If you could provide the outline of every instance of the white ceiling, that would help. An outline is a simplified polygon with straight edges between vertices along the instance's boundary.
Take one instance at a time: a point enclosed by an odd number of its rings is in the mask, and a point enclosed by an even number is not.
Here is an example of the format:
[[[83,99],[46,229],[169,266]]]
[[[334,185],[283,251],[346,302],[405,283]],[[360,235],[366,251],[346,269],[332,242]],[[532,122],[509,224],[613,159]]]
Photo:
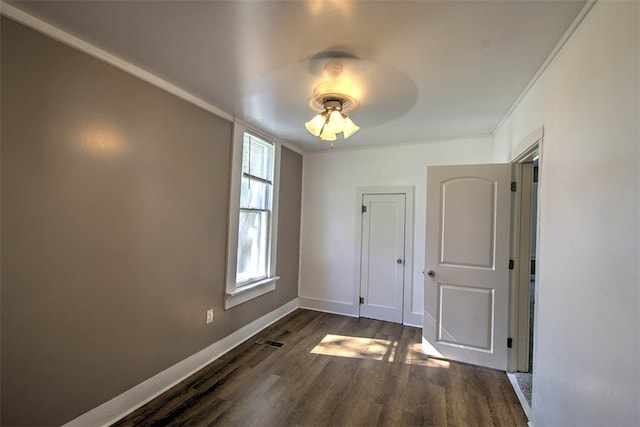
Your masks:
[[[348,114],[362,129],[346,141],[338,140],[335,148],[432,140],[469,135],[488,134],[493,131],[566,31],[584,4],[585,0],[524,1],[377,1],[311,0],[307,1],[71,1],[9,2],[14,6],[165,79],[224,111],[298,146],[306,152],[329,148],[306,131],[303,124],[315,114],[308,105],[315,85],[324,79],[321,58],[329,51],[345,52],[360,59],[345,61],[345,72],[360,93],[360,106]]]

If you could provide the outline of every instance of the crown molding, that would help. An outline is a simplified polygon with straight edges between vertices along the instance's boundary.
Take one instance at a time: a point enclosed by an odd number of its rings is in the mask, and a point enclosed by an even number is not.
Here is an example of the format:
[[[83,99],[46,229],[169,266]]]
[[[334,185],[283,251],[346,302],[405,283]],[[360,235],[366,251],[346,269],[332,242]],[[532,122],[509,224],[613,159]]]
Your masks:
[[[252,125],[235,116],[234,121],[245,127],[248,130],[258,136],[279,144],[301,155],[306,153],[300,148],[288,141],[283,140],[275,136]]]
[[[31,15],[12,5],[0,0],[0,14],[50,37],[60,42],[105,62],[139,78],[184,100],[209,112],[229,121],[234,121],[234,117],[230,114],[187,91],[121,58],[95,46],[42,20]]]
[[[521,102],[541,76],[581,23],[598,0],[587,0],[587,1],[563,36],[531,79],[516,100],[496,127],[493,132],[494,136],[497,133]]]

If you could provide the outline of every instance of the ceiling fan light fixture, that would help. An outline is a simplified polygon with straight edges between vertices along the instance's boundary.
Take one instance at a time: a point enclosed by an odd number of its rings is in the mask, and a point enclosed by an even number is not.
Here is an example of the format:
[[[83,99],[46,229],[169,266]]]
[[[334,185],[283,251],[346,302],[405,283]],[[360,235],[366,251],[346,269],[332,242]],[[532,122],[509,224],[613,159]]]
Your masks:
[[[318,114],[309,121],[305,123],[306,129],[312,134],[317,137],[319,137],[322,131],[324,126],[325,126],[326,120],[322,113]]]
[[[321,112],[304,125],[310,133],[324,141],[335,141],[337,138],[336,134],[342,133],[345,140],[360,129],[345,113],[358,106],[358,101],[353,89],[346,81],[339,79],[343,70],[343,64],[338,60],[330,60],[325,65],[325,73],[329,79],[317,85],[314,90],[313,97],[308,104],[311,108]],[[330,147],[333,148],[333,142]]]
[[[337,137],[336,138],[336,133],[332,130],[330,126],[325,125],[322,129],[322,130],[319,136],[322,141],[335,141]]]
[[[345,121],[345,123],[343,131],[343,135],[346,140],[348,138],[355,133],[360,129],[350,118],[346,117],[344,121]]]
[[[329,115],[328,123],[332,130],[336,133],[343,132],[345,125],[345,116],[338,109],[334,109]]]
[[[342,133],[345,139],[349,137],[360,129],[344,112],[346,108],[353,108],[355,103],[350,97],[333,93],[318,99],[318,103],[322,105],[323,111],[309,121],[305,123],[305,126],[310,133],[324,141],[335,141],[337,138],[336,134]],[[330,147],[333,148],[333,142]]]

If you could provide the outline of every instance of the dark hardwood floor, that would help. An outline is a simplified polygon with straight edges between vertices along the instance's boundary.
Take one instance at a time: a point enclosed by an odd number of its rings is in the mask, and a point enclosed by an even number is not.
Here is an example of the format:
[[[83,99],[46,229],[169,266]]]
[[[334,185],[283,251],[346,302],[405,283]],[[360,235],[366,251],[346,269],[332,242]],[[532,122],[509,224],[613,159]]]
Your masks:
[[[213,425],[246,426],[254,425],[273,426],[307,425],[314,426],[373,425],[392,426],[431,425],[486,426],[527,426],[527,419],[504,372],[426,357],[420,352],[421,329],[398,324],[298,309],[171,389],[118,422],[115,426],[190,426]],[[284,347],[276,348],[254,344],[261,337],[286,343]]]

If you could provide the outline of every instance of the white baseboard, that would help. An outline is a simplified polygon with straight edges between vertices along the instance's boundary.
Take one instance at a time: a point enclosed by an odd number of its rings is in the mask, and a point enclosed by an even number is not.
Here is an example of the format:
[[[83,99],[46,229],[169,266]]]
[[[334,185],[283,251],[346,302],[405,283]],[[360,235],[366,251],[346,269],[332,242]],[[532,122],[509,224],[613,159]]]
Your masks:
[[[335,314],[344,315],[352,317],[359,317],[359,307],[354,307],[352,304],[341,302],[301,296],[299,298],[300,308],[302,308]],[[421,313],[411,313],[405,316],[403,323],[403,325],[408,326],[422,328],[422,317]]]
[[[303,308],[330,313],[344,315],[352,317],[359,317],[359,308],[348,303],[305,297],[298,297],[300,308]]]
[[[295,299],[254,321],[215,343],[181,361],[108,401],[63,425],[65,426],[108,426],[145,404],[226,353],[260,331],[293,311],[299,307],[299,299]]]

